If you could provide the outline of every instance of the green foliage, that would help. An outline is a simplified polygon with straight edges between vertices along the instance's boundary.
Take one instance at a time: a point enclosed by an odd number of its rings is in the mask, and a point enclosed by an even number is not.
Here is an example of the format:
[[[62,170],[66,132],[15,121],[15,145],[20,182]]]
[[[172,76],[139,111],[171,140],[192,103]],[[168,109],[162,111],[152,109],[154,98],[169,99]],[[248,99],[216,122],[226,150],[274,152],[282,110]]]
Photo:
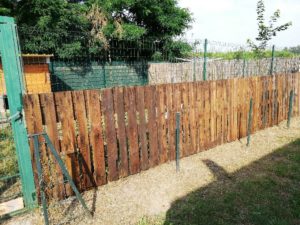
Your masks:
[[[275,25],[280,17],[280,9],[276,10],[270,18],[268,25],[266,25],[265,20],[265,5],[263,0],[259,0],[257,4],[257,11],[258,31],[258,35],[256,38],[257,43],[254,43],[252,40],[248,39],[247,42],[249,46],[255,53],[258,58],[265,57],[265,55],[264,54],[268,43],[271,39],[277,35],[277,33],[288,29],[292,24],[292,22],[290,22],[280,25],[277,26]]]
[[[285,51],[288,51],[294,53],[294,54],[298,54],[299,56],[300,52],[300,44],[299,46],[287,48],[285,48]]]
[[[112,1],[102,0],[90,0],[85,3],[89,7],[94,4],[98,4],[101,8],[108,16],[108,21],[118,21],[123,29],[126,30],[129,28],[136,31],[135,36],[139,33],[147,37],[151,37],[160,39],[164,39],[176,36],[182,34],[185,29],[189,27],[189,24],[192,20],[190,12],[186,9],[180,8],[178,5],[177,0],[142,0],[144,1],[136,0],[116,0]]]
[[[241,60],[245,59],[248,60],[253,59],[257,59],[257,53],[252,51],[233,51],[231,52],[208,52],[207,54],[208,58],[216,59],[231,60],[236,60],[234,59]],[[283,51],[277,51],[275,52],[275,56],[278,58],[289,58],[297,56],[297,54],[295,54],[290,51],[286,50],[281,50]],[[260,54],[262,55],[266,58],[271,58],[272,56],[272,51],[268,50],[265,51]],[[198,57],[203,57],[203,53],[201,52],[196,55]]]
[[[163,59],[163,57],[162,52],[158,51],[156,51],[152,56],[152,60],[155,61],[162,61]]]
[[[110,39],[135,40],[143,38],[150,38],[154,40],[161,41],[171,40],[175,36],[182,34],[192,20],[190,12],[186,9],[180,8],[176,0],[116,0],[112,1],[102,0],[71,1],[61,0],[31,0],[15,1],[2,0],[0,4],[0,15],[4,15],[15,16],[18,26],[22,28],[19,32],[21,39],[21,44],[23,52],[30,53],[51,53],[55,54],[61,58],[71,58],[79,54],[83,57],[91,53],[98,54],[104,50],[108,50],[110,45]]]
[[[14,175],[18,173],[18,167],[15,146],[13,140],[13,136],[11,127],[6,127],[8,128],[1,128],[0,133],[0,150],[1,148],[0,155],[0,174],[2,174],[2,176],[9,176]]]
[[[13,16],[15,14],[15,10],[17,2],[17,0],[1,0],[0,3],[0,15],[7,16]]]
[[[190,44],[184,41],[179,40],[175,41],[172,40],[168,41],[167,41],[164,46],[164,53],[167,55],[164,57],[168,57],[168,59],[173,59],[177,57],[180,58],[185,58],[189,57],[192,53],[193,48],[192,47]]]

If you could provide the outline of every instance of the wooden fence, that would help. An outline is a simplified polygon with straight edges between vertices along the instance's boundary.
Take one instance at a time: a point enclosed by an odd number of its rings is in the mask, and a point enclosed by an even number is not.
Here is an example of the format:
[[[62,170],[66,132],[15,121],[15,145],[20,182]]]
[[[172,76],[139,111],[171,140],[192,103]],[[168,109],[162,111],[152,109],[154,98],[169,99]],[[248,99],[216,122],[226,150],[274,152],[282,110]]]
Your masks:
[[[295,91],[293,112],[295,116],[299,115],[300,103],[299,93],[300,79],[300,72],[295,74],[200,82],[131,87],[119,87],[101,90],[72,91],[53,93],[25,95],[24,99],[26,123],[29,134],[39,133],[43,131],[47,132],[55,147],[64,160],[70,173],[81,191],[110,182],[175,159],[175,112],[181,112],[180,143],[180,156],[185,157],[205,150],[224,143],[231,142],[246,136],[250,98],[253,98],[253,120],[251,133],[277,124],[287,118],[289,103],[289,95],[291,90]],[[47,195],[60,199],[64,189],[68,196],[72,194],[69,186],[62,184],[63,177],[60,172],[53,173],[52,169],[45,166],[46,170],[44,177],[47,182],[59,181]],[[46,147],[42,145],[41,150],[43,163],[47,165],[54,160],[47,154]],[[35,165],[33,158],[33,165],[36,172]],[[30,142],[33,153],[33,144]]]

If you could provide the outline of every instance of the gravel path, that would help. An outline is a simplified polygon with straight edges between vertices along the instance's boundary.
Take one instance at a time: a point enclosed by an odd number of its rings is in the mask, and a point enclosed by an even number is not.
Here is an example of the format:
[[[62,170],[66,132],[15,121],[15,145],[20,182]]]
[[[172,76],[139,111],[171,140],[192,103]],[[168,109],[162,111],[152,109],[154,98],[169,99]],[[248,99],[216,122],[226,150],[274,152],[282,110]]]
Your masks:
[[[278,148],[300,137],[300,117],[293,119],[289,131],[286,127],[286,121],[278,126],[261,131],[252,136],[250,147],[246,147],[246,140],[245,138],[235,142],[216,147],[208,151],[197,154],[181,160],[180,164],[181,170],[177,174],[174,162],[168,163],[138,174],[101,187],[96,191],[85,192],[84,197],[87,201],[88,206],[95,209],[94,216],[91,220],[86,216],[80,216],[68,224],[81,224],[82,225],[91,224],[116,225],[127,224],[135,224],[145,216],[163,215],[170,207],[173,201],[186,195],[191,192],[207,185],[217,179],[204,162],[212,161],[220,166],[229,174],[234,172],[273,152]],[[18,224],[43,224],[42,219],[38,211],[12,220],[6,223],[7,225]],[[74,206],[70,211],[79,216],[80,207]],[[62,214],[63,210],[56,210],[57,214]]]

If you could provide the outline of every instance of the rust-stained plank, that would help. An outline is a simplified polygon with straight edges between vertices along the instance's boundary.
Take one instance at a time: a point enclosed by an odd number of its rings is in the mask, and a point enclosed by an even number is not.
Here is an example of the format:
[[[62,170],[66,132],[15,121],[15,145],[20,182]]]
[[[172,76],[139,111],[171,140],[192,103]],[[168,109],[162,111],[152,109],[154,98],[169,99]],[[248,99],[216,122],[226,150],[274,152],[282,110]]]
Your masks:
[[[61,132],[62,136],[61,145],[61,149],[62,157],[64,158],[67,169],[74,181],[76,185],[80,188],[80,181],[78,171],[79,164],[78,161],[76,148],[75,125],[73,107],[71,92],[59,92],[54,94],[55,98],[56,105],[58,118],[61,124]],[[66,192],[68,196],[73,193],[69,184],[67,182],[66,187]]]
[[[127,112],[128,118],[128,122],[127,129],[126,133],[128,138],[129,154],[129,166],[130,174],[135,174],[139,172],[140,170],[139,149],[138,137],[136,107],[136,101],[135,99],[136,95],[135,88],[133,87],[126,87],[128,88],[124,88],[124,94],[125,108]]]
[[[174,85],[172,84],[168,84],[166,87],[166,100],[167,114],[168,120],[167,118],[168,140],[168,156],[169,160],[175,160],[175,112],[173,104],[173,89]]]
[[[114,181],[118,179],[119,177],[117,163],[118,165],[118,154],[115,124],[114,113],[112,89],[104,89],[101,93],[101,103],[102,112],[104,117],[106,141],[107,147],[107,151],[108,173],[108,181]]]
[[[157,125],[158,135],[159,157],[160,164],[164,163],[168,161],[168,154],[167,143],[166,124],[166,108],[165,110],[166,102],[165,96],[166,94],[166,85],[159,85],[156,87],[157,99],[157,105],[158,121]]]
[[[87,102],[87,108],[89,123],[90,124],[89,135],[90,147],[93,154],[92,162],[93,162],[94,171],[93,175],[95,184],[99,186],[107,183],[106,176],[105,160],[104,145],[102,126],[102,114],[100,102],[100,91],[96,90],[85,91]]]
[[[40,101],[42,113],[44,116],[46,131],[54,147],[58,154],[60,154],[61,148],[60,150],[60,145],[59,136],[57,128],[57,119],[56,114],[55,101],[52,93],[48,93],[50,94],[40,94]],[[61,170],[59,166],[56,162],[56,158],[55,160],[53,155],[51,159],[54,164],[55,164],[55,168],[53,168],[52,178],[50,179],[54,179],[54,196],[52,196],[56,199],[63,199],[64,188],[63,181],[63,175]]]
[[[145,170],[149,168],[149,160],[148,147],[147,132],[147,128],[145,112],[145,98],[144,87],[136,87],[136,101],[137,109],[136,109],[139,115],[138,132],[139,136],[140,148],[140,155],[141,153],[140,162],[140,166],[141,170]]]
[[[90,155],[90,147],[88,132],[87,116],[86,109],[86,100],[83,91],[73,91],[72,94],[74,106],[74,110],[77,123],[78,127],[77,144],[79,152],[79,156],[82,174],[82,179],[81,181],[82,185],[82,189],[85,190],[93,186],[93,178],[91,169],[92,167]]]
[[[120,155],[119,164],[119,176],[121,177],[125,177],[129,175],[129,167],[128,163],[127,146],[126,135],[125,114],[124,91],[124,90],[122,87],[120,87],[113,89],[114,101],[114,106],[115,112],[117,115],[117,135]]]
[[[145,89],[145,103],[148,115],[148,121],[147,125],[148,125],[147,129],[149,133],[149,167],[153,167],[159,164],[158,149],[158,143],[157,139],[158,139],[157,131],[156,110],[156,99],[155,86],[146,86]]]

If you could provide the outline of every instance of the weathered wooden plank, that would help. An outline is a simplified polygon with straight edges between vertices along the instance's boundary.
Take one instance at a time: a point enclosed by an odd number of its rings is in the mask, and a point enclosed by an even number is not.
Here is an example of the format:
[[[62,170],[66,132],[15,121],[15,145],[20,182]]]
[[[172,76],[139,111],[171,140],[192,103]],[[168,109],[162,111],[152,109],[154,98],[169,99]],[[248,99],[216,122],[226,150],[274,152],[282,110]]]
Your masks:
[[[238,79],[235,78],[235,79],[230,80],[230,91],[231,89],[230,96],[231,99],[230,104],[230,141],[235,141],[238,137],[238,126],[237,122],[238,114],[238,84],[237,86]]]
[[[156,110],[156,99],[155,86],[146,86],[145,89],[145,105],[147,110],[148,116],[148,122],[147,127],[149,134],[149,153],[150,151],[149,160],[149,167],[153,167],[159,164],[158,149],[158,143],[157,139],[158,139],[157,131]]]
[[[147,127],[145,113],[145,98],[144,87],[136,87],[136,97],[137,111],[139,115],[138,132],[139,136],[140,148],[140,156],[141,154],[140,161],[140,166],[141,170],[145,170],[149,168],[149,159],[148,148],[147,131]]]
[[[278,110],[278,121],[279,123],[282,122],[283,118],[282,103],[283,105],[283,76],[281,75],[279,76],[278,77],[278,105],[279,103]]]
[[[190,142],[190,154],[194,154],[197,153],[196,133],[196,106],[195,108],[196,100],[196,83],[189,83],[188,85],[189,103],[189,120]]]
[[[187,83],[183,83],[181,84],[180,85],[180,89],[182,96],[182,103],[183,111],[182,109],[183,119],[182,118],[183,130],[182,135],[183,147],[182,152],[184,157],[192,154],[189,152],[191,151],[190,136],[189,110],[190,110],[189,105],[188,86],[188,84]]]
[[[136,105],[137,109],[136,109],[139,115],[138,128],[139,137],[140,145],[141,150],[140,151],[141,156],[140,160],[140,164],[141,170],[147,170],[149,167],[149,159],[148,148],[147,131],[147,127],[145,109],[145,96],[144,87],[136,87]]]
[[[126,135],[125,114],[124,91],[124,90],[122,87],[120,87],[113,89],[114,105],[115,112],[117,115],[117,129],[116,127],[117,133],[118,143],[120,155],[119,164],[119,176],[121,177],[125,177],[129,175],[129,166],[128,161],[127,146]]]
[[[211,146],[212,140],[213,138],[211,137],[212,133],[210,128],[211,124],[211,114],[212,116],[211,107],[211,97],[210,86],[211,86],[210,82],[204,82],[203,88],[204,90],[204,118],[205,116],[204,123],[204,150],[209,149],[210,144]]]
[[[96,90],[85,91],[87,102],[87,107],[88,117],[90,128],[89,134],[90,148],[93,154],[93,159],[92,159],[94,170],[93,176],[94,178],[94,183],[98,186],[102,185],[107,183],[106,176],[105,160],[104,145],[103,134],[102,129],[103,131],[102,120],[102,115],[100,101],[100,91]]]
[[[216,97],[215,102],[216,106],[215,110],[216,114],[216,145],[220,145],[222,142],[223,141],[222,138],[223,129],[222,124],[223,104],[223,80],[220,80],[216,81]]]
[[[61,132],[62,136],[61,145],[61,150],[62,156],[65,160],[66,167],[72,178],[75,182],[75,183],[80,189],[80,174],[76,174],[78,173],[77,167],[79,167],[78,159],[77,158],[76,145],[75,128],[75,124],[71,92],[60,92],[54,94],[56,105],[58,118],[61,124]],[[72,195],[73,191],[68,183],[66,185],[66,192],[67,196]]]
[[[24,99],[24,113],[25,111],[26,121],[27,131],[29,135],[38,134],[43,132],[42,114],[39,100],[39,96],[35,94],[31,95],[25,95],[23,101]],[[34,156],[34,148],[33,139],[30,139],[30,148],[31,152],[32,164],[34,174],[34,178],[37,189],[37,192],[39,196],[39,185],[37,169],[36,164],[36,160]],[[45,162],[47,155],[45,151],[44,145],[42,145],[40,150],[41,156],[41,163]],[[43,167],[43,176],[45,172],[45,181],[48,182],[49,180],[49,175],[48,177],[49,172],[47,167]],[[52,193],[47,193],[50,197]],[[43,141],[40,137],[39,142]]]
[[[116,133],[114,115],[113,99],[112,90],[110,89],[106,89],[101,92],[101,103],[102,113],[104,117],[105,129],[105,133],[107,148],[108,173],[107,178],[108,176],[108,181],[113,181],[117,180],[119,176],[118,171],[118,151],[117,146]]]
[[[166,85],[158,85],[157,87],[156,85],[157,101],[157,105],[158,121],[157,125],[158,133],[158,138],[159,154],[159,158],[160,164],[164,163],[168,161],[168,154],[167,143],[166,124],[166,108],[165,110],[166,102],[165,96],[166,94]]]
[[[80,163],[82,174],[82,181],[81,179],[82,190],[85,190],[93,186],[92,166],[91,161],[90,154],[90,150],[89,145],[90,147],[88,132],[87,116],[86,109],[86,100],[83,91],[73,91],[72,94],[74,106],[74,110],[78,128],[77,141],[77,147],[78,145]]]
[[[224,92],[223,101],[223,117],[222,121],[223,125],[223,143],[225,143],[229,142],[229,113],[230,91],[231,91],[229,88],[229,80],[224,80],[223,83],[223,94]]]
[[[180,84],[174,84],[173,89],[173,109],[174,109],[173,113],[174,123],[174,128],[173,132],[174,136],[174,143],[176,143],[176,134],[175,136],[176,128],[176,122],[175,117],[176,113],[180,113],[180,136],[179,144],[180,152],[180,157],[184,156],[183,155],[183,147],[182,132],[183,128],[182,121],[183,121],[182,105],[181,93]],[[174,157],[176,153],[176,148],[174,146]]]
[[[125,108],[127,112],[128,118],[128,122],[127,129],[126,133],[128,138],[129,147],[128,152],[129,150],[129,166],[130,174],[135,174],[139,172],[140,170],[139,148],[138,137],[137,123],[136,106],[136,93],[134,88],[132,87],[127,87],[129,88],[124,88],[124,96]]]
[[[209,82],[210,86],[209,88],[210,94],[210,128],[209,126],[210,132],[210,141],[208,144],[208,148],[214,147],[216,144],[217,137],[216,126],[216,106],[216,81],[211,81]]]
[[[166,86],[166,100],[167,114],[168,120],[167,118],[168,140],[168,156],[169,160],[175,160],[175,112],[173,104],[173,89],[174,85],[172,84],[170,84]]]
[[[197,152],[204,150],[205,129],[204,123],[205,113],[204,111],[205,107],[205,103],[204,98],[205,98],[204,94],[205,92],[203,82],[200,82],[196,83],[196,101],[195,105],[196,109],[196,129],[197,135],[196,133],[197,148]]]
[[[54,147],[58,154],[60,154],[61,148],[60,150],[60,145],[59,136],[57,128],[57,119],[54,98],[52,92],[48,94],[40,94],[40,101],[42,113],[44,117],[44,121],[46,129],[46,131]],[[54,179],[54,196],[52,196],[56,199],[63,199],[63,193],[65,192],[63,183],[64,181],[62,172],[58,164],[55,160],[53,156],[52,155],[51,160],[55,165],[53,169],[54,172],[50,175],[54,176],[50,179]]]
[[[241,138],[246,137],[247,133],[247,124],[248,118],[249,104],[250,100],[247,91],[247,80],[245,79],[241,79],[241,96],[242,94],[241,103],[241,108],[242,106],[241,113]]]

